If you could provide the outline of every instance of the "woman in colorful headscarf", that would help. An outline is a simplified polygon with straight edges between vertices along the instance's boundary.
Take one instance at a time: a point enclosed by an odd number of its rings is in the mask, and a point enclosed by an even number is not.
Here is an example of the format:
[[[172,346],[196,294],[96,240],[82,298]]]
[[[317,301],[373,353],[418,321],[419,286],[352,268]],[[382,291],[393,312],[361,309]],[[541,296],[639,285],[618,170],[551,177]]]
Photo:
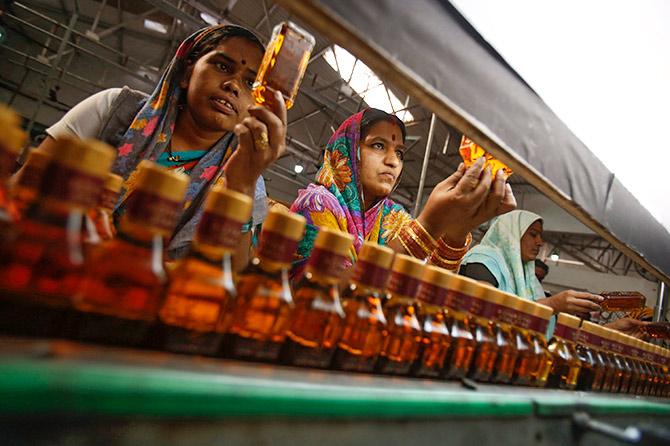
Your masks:
[[[601,296],[586,292],[566,290],[545,298],[544,291],[535,273],[535,261],[544,243],[542,238],[543,228],[543,221],[541,216],[525,210],[516,210],[498,217],[494,220],[479,244],[473,247],[464,257],[460,273],[466,276],[489,283],[499,289],[536,302],[552,307],[555,313],[564,312],[579,315],[583,315],[592,311],[601,311],[598,303],[604,300]],[[629,318],[623,318],[606,326],[633,334],[641,324]]]
[[[461,165],[455,173],[435,187],[416,221],[402,207],[389,198],[399,181],[403,166],[406,133],[404,124],[397,117],[375,109],[366,109],[348,118],[331,137],[326,147],[323,163],[316,176],[316,181],[300,192],[290,209],[308,218],[306,235],[298,249],[298,259],[294,264],[293,277],[300,274],[311,252],[318,228],[323,226],[347,232],[354,236],[354,246],[347,265],[355,262],[359,249],[366,240],[389,246],[397,252],[406,253],[450,269],[455,269],[469,246],[470,231],[494,216],[508,211],[516,206],[513,195],[503,176],[493,179],[490,170],[483,170],[483,159],[468,169]]]
[[[170,257],[179,257],[187,251],[202,213],[202,200],[212,182],[225,182],[228,187],[254,197],[254,216],[247,228],[262,221],[267,210],[264,183],[260,173],[285,151],[286,109],[282,96],[278,93],[268,108],[255,105],[250,91],[264,53],[264,46],[253,33],[241,27],[222,25],[201,29],[183,41],[154,90],[149,96],[126,87],[106,90],[89,97],[77,105],[47,131],[48,135],[41,147],[47,151],[55,139],[65,135],[81,138],[98,138],[117,148],[118,152],[112,171],[126,179],[126,197],[133,186],[133,173],[141,160],[148,159],[169,168],[189,174],[191,180],[184,207],[184,212],[168,247]],[[237,253],[238,267],[247,263],[250,239],[247,233]]]

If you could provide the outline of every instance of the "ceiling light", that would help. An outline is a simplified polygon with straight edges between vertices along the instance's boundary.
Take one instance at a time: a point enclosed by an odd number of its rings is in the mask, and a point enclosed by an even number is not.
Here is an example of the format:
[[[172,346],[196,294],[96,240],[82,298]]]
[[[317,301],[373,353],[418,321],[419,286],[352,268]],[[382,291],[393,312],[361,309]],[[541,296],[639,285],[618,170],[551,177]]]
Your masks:
[[[550,256],[550,260],[556,262],[558,262],[559,258],[559,254],[557,253],[552,253]]]
[[[168,34],[168,30],[167,26],[162,23],[149,19],[144,19],[144,27],[150,30],[164,34]]]
[[[220,22],[218,18],[206,12],[201,12],[200,15],[203,21],[212,26],[218,25]]]
[[[303,172],[304,168],[303,164],[297,163],[294,165],[294,172],[297,174],[299,174]]]

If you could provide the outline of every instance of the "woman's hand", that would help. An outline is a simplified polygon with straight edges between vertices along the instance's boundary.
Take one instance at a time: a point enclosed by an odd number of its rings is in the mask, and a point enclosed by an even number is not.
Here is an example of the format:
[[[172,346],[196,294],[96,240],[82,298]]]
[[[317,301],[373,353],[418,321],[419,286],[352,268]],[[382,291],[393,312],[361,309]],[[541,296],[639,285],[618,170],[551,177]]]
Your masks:
[[[280,92],[275,91],[271,102],[266,106],[253,105],[248,110],[250,116],[235,126],[234,131],[238,139],[238,146],[224,168],[227,187],[252,196],[255,189],[255,185],[258,178],[266,168],[286,152],[287,112],[284,100]]]
[[[516,200],[503,172],[498,170],[496,178],[492,178],[490,167],[485,169],[483,156],[467,169],[462,163],[455,173],[438,184],[429,197],[423,210],[417,219],[434,238],[443,237],[448,244],[455,247],[463,246],[468,233],[492,218],[510,211],[516,208]]]
[[[571,290],[566,290],[546,298],[537,300],[537,302],[553,308],[555,313],[562,312],[577,315],[594,311],[600,311],[601,308],[599,304],[604,299],[600,296],[586,292],[582,292]]]
[[[647,337],[644,327],[648,322],[638,320],[631,318],[625,317],[605,324],[604,326],[641,339]]]

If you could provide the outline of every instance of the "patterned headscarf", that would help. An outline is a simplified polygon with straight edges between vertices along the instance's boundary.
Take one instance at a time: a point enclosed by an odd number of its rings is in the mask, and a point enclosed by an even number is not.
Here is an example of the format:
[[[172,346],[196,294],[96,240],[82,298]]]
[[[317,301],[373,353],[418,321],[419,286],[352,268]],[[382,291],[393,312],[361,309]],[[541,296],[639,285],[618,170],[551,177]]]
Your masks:
[[[319,226],[324,226],[347,232],[354,236],[354,250],[350,257],[353,264],[364,241],[374,241],[382,246],[396,237],[401,227],[412,218],[404,208],[387,197],[374,204],[369,210],[363,211],[363,199],[362,186],[359,179],[361,125],[366,109],[346,119],[331,137],[325,150],[323,163],[316,175],[316,184],[312,183],[306,189],[300,190],[291,210],[307,218],[307,233],[298,248],[298,259],[294,265],[294,275],[300,272],[311,252]]]
[[[482,263],[497,280],[499,289],[533,301],[545,297],[542,287],[535,275],[535,261],[523,262],[521,257],[520,242],[525,232],[535,221],[542,220],[541,216],[531,212],[522,210],[516,210],[500,216],[495,219],[479,244],[471,249],[464,258],[462,264],[475,263]]]
[[[256,42],[262,52],[262,45],[252,33],[243,28],[230,25],[221,25],[202,29],[194,33],[182,42],[154,90],[141,108],[124,134],[117,150],[118,154],[112,170],[126,179],[126,197],[134,186],[134,172],[140,161],[146,159],[154,161],[166,150],[173,133],[176,119],[180,109],[185,100],[186,91],[180,85],[190,64],[228,38],[240,36]],[[188,208],[213,179],[217,178],[236,147],[236,141],[232,132],[228,132],[200,159],[190,172],[190,184],[186,193],[184,209]],[[200,216],[202,209],[197,209],[172,240],[180,245],[190,241]],[[257,188],[262,188],[264,194],[264,184],[257,184]]]

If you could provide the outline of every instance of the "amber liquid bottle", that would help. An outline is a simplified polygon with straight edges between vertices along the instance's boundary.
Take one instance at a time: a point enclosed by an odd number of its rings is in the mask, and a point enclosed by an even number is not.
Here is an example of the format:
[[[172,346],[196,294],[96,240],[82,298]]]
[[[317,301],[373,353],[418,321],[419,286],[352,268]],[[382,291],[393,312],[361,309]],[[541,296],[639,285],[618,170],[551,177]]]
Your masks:
[[[578,379],[577,390],[596,391],[603,391],[603,385],[605,381],[605,377],[611,367],[602,352],[601,327],[598,325],[587,321],[583,321],[578,336],[579,341],[578,350],[578,356],[588,358],[589,366],[585,367],[584,363],[582,363],[582,370]]]
[[[303,216],[279,210],[270,210],[264,224],[260,237],[257,255],[240,275],[237,285],[237,295],[230,305],[230,321],[223,344],[223,350],[226,355],[239,358],[277,362],[294,307],[293,297],[289,281],[289,271],[299,242],[302,238],[306,222]]]
[[[142,345],[148,342],[147,335],[156,319],[167,282],[167,277],[163,267],[163,240],[171,235],[181,211],[181,205],[189,181],[188,176],[164,168],[146,159],[138,165],[135,186],[127,194],[123,203],[117,237],[104,243],[94,251],[86,271],[86,276],[75,299],[75,307],[79,312],[75,335],[82,339],[105,343],[127,345]]]
[[[253,95],[257,103],[263,104],[271,100],[272,91],[280,91],[284,98],[287,110],[292,107],[296,98],[299,86],[309,62],[310,55],[315,43],[314,37],[298,26],[291,22],[284,22],[277,25],[274,29],[258,72],[256,80],[253,86]]]
[[[514,314],[512,308],[518,297],[489,286],[486,293],[495,293],[500,296],[498,305],[491,305],[495,311],[492,317],[493,328],[498,351],[490,381],[494,383],[501,383],[505,384],[510,383],[513,377],[518,356],[518,352],[516,348],[516,341],[512,323],[517,319],[511,316]]]
[[[512,365],[507,365],[503,368],[500,363],[496,363],[496,371],[493,382],[505,382],[500,380],[499,375],[504,377],[511,376],[507,382],[519,385],[530,385],[532,377],[531,373],[537,369],[539,364],[539,359],[535,354],[526,327],[529,323],[529,317],[524,311],[527,301],[517,296],[505,292],[503,303],[499,308],[496,317],[502,327],[509,329],[512,344],[516,357]]]
[[[629,380],[629,374],[626,369],[625,364],[621,355],[622,351],[622,348],[618,341],[618,332],[606,327],[602,327],[604,336],[603,343],[603,348],[607,353],[610,361],[611,371],[612,369],[611,376],[606,376],[606,380],[609,380],[609,391],[612,393],[622,393],[620,389],[623,382]]]
[[[617,331],[613,331],[612,348],[622,369],[622,375],[620,384],[617,393],[627,393],[633,376],[634,371],[632,365],[628,359],[628,355],[625,337],[625,335]]]
[[[372,372],[382,349],[387,322],[382,309],[382,301],[384,297],[384,290],[388,277],[394,254],[392,249],[370,242],[365,242],[361,248],[351,279],[351,284],[342,292],[342,303],[345,314],[345,322],[343,332],[333,360],[333,368],[349,371]]]
[[[573,390],[576,388],[581,368],[581,363],[577,356],[575,345],[580,324],[580,319],[574,316],[564,313],[559,313],[557,319],[554,334],[548,345],[548,351],[552,354],[553,362],[547,382],[547,387]]]
[[[376,371],[380,373],[404,375],[409,374],[411,368],[417,357],[422,335],[421,326],[417,317],[417,305],[416,296],[425,266],[422,262],[413,257],[397,253],[394,260],[387,289],[390,297],[384,308],[387,321],[387,325],[384,342],[377,365]]]
[[[631,386],[629,393],[636,395],[642,395],[645,387],[647,386],[649,371],[643,358],[644,354],[642,349],[643,341],[636,338],[630,337],[630,348],[632,356],[637,367],[638,375],[635,386]]]
[[[441,376],[445,361],[448,357],[452,345],[450,331],[447,322],[448,311],[446,307],[449,283],[453,274],[444,269],[430,265],[425,268],[422,280],[417,293],[417,297],[421,305],[419,318],[422,326],[422,335],[419,353],[413,368],[413,375],[424,377],[437,378]]]
[[[40,189],[40,198],[30,209],[21,223],[20,230],[13,243],[6,247],[7,252],[0,261],[0,284],[11,291],[2,294],[7,298],[13,297],[10,311],[2,313],[5,328],[12,326],[17,333],[44,336],[57,336],[63,334],[65,320],[72,307],[72,297],[78,289],[81,282],[85,263],[82,240],[82,225],[86,211],[96,204],[106,175],[114,158],[113,148],[99,142],[63,138],[54,143],[52,160],[46,169]]]
[[[94,231],[98,238],[98,242],[109,240],[115,237],[116,233],[113,218],[113,211],[119,199],[124,180],[118,175],[109,172],[107,177],[97,206],[89,210],[87,214],[87,225],[93,225],[92,232]]]
[[[29,207],[37,200],[39,192],[40,185],[46,168],[51,159],[51,155],[46,151],[38,149],[32,149],[29,153],[25,163],[16,175],[11,185],[10,192],[11,198],[20,216],[25,215]]]
[[[323,368],[330,366],[338,343],[342,335],[345,322],[345,314],[340,300],[339,285],[345,272],[345,266],[352,249],[353,237],[347,233],[323,227],[319,230],[303,276],[294,286],[293,296],[295,305],[287,333],[282,353],[282,361],[290,365]]]
[[[603,311],[615,312],[618,311],[628,311],[645,307],[646,298],[640,293],[636,291],[604,291],[599,294],[605,299],[599,303]]]
[[[553,356],[548,349],[546,337],[546,333],[549,322],[553,314],[553,308],[538,303],[528,301],[528,308],[532,309],[528,314],[533,318],[530,327],[529,325],[528,333],[531,339],[531,344],[538,358],[538,367],[535,371],[531,373],[531,385],[537,387],[545,387],[553,364]]]
[[[15,166],[17,158],[27,140],[27,135],[21,128],[21,117],[10,108],[0,104],[0,241],[3,248],[11,240],[11,236],[14,232],[13,223],[17,215],[16,209],[10,197],[8,186],[8,180]]]
[[[248,196],[219,186],[214,186],[208,193],[204,205],[204,211],[189,253],[183,258],[179,260],[169,274],[170,282],[165,299],[159,311],[161,343],[165,349],[177,352],[214,355],[219,351],[224,330],[224,319],[229,310],[230,303],[236,294],[233,278],[232,258],[242,238],[241,227],[251,218],[252,200]]]

